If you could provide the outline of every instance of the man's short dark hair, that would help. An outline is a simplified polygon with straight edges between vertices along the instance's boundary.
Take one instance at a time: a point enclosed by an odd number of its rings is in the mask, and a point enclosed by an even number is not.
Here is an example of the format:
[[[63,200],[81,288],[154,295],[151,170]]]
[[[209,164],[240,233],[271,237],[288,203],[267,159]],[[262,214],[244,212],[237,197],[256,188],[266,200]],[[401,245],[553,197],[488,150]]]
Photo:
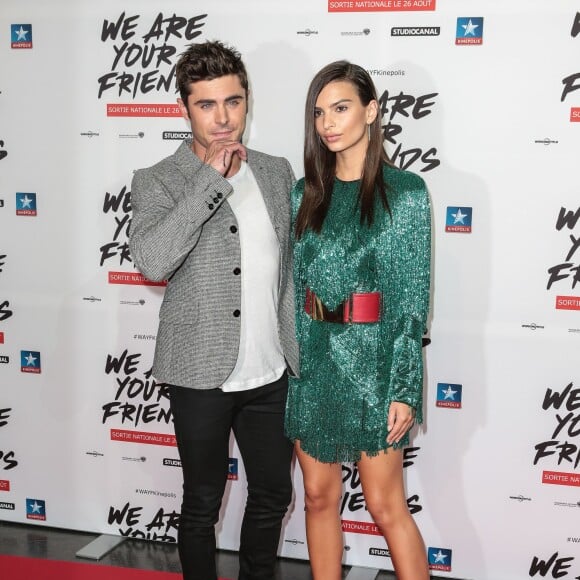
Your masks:
[[[248,80],[246,70],[240,54],[237,50],[219,41],[210,41],[203,43],[190,44],[188,48],[180,57],[176,66],[176,73],[177,87],[181,98],[186,106],[191,83],[204,80],[211,80],[230,75],[237,75],[244,90],[248,93]]]

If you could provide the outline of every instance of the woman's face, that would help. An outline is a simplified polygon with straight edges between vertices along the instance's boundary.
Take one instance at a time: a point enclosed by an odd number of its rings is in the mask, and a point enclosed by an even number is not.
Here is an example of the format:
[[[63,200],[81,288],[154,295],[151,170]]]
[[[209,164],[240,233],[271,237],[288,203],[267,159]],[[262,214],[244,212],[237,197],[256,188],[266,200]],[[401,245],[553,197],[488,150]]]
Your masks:
[[[314,113],[316,130],[322,141],[329,150],[336,153],[359,153],[364,156],[368,143],[368,127],[376,117],[378,109],[377,101],[372,100],[367,106],[363,105],[354,84],[348,81],[333,81],[325,86],[320,92],[316,101]]]

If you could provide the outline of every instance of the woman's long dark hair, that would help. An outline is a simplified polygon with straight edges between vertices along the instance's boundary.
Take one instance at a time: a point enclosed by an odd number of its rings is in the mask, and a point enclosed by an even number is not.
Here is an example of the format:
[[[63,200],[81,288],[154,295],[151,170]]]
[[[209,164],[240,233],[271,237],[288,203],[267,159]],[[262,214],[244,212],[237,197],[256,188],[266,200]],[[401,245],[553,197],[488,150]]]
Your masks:
[[[327,213],[332,193],[336,167],[336,154],[327,149],[318,135],[315,125],[315,109],[317,98],[324,87],[333,81],[346,81],[353,84],[364,107],[374,100],[378,101],[376,90],[368,73],[361,66],[342,60],[327,65],[316,74],[309,87],[305,109],[305,134],[304,157],[305,179],[304,192],[301,205],[297,216],[295,229],[296,237],[300,238],[307,228],[319,233]],[[369,140],[358,197],[361,224],[373,225],[376,198],[380,199],[386,210],[390,212],[383,175],[383,163],[391,164],[384,149],[381,122],[380,110],[369,128]]]

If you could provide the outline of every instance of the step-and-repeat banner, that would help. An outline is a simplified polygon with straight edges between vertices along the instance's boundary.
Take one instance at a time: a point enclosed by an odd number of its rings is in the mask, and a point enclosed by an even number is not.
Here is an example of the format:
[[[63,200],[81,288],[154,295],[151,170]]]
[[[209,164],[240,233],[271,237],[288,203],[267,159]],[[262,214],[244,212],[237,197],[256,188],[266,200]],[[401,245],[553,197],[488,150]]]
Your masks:
[[[421,174],[429,184],[434,214],[434,286],[425,383],[425,420],[404,452],[409,507],[425,537],[431,569],[442,576],[487,580],[580,577],[580,128],[580,8],[576,0],[470,0],[258,0],[134,1],[2,0],[0,26],[0,519],[175,543],[181,491],[181,477],[166,389],[150,373],[162,287],[148,282],[135,269],[126,243],[131,221],[130,185],[133,172],[172,153],[189,132],[177,109],[174,76],[176,58],[187,44],[213,38],[226,41],[241,50],[251,76],[251,100],[246,142],[254,148],[289,158],[298,176],[302,175],[303,106],[308,83],[319,67],[343,57],[366,67],[378,87],[386,148],[397,165]],[[392,569],[389,553],[365,507],[356,466],[344,465],[344,493],[341,505],[347,564]],[[244,466],[232,441],[228,488],[218,535],[220,547],[236,550],[245,494]],[[295,465],[295,497],[280,544],[281,555],[307,559],[300,473]]]

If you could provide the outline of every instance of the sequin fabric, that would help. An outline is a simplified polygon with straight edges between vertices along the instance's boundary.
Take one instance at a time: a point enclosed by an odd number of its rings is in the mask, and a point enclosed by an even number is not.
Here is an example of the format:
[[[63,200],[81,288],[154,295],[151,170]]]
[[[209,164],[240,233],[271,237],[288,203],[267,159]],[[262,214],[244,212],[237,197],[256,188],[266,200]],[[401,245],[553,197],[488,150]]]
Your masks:
[[[330,206],[320,235],[309,231],[294,243],[294,264],[297,336],[300,348],[300,378],[291,378],[286,413],[286,433],[291,440],[299,439],[305,452],[322,462],[358,461],[363,451],[372,456],[387,449],[387,414],[391,401],[402,401],[416,409],[416,422],[422,422],[423,363],[421,345],[429,307],[431,222],[429,198],[423,180],[415,174],[386,166],[384,171],[392,217],[378,204],[372,227],[361,225],[356,203],[359,181],[343,182],[336,179]],[[366,324],[343,324],[312,320],[304,311],[305,287],[310,287],[330,309],[334,309],[353,292],[381,291],[381,322]],[[299,180],[292,191],[292,212],[294,221],[302,197],[304,182]],[[397,446],[408,444],[407,434]]]

